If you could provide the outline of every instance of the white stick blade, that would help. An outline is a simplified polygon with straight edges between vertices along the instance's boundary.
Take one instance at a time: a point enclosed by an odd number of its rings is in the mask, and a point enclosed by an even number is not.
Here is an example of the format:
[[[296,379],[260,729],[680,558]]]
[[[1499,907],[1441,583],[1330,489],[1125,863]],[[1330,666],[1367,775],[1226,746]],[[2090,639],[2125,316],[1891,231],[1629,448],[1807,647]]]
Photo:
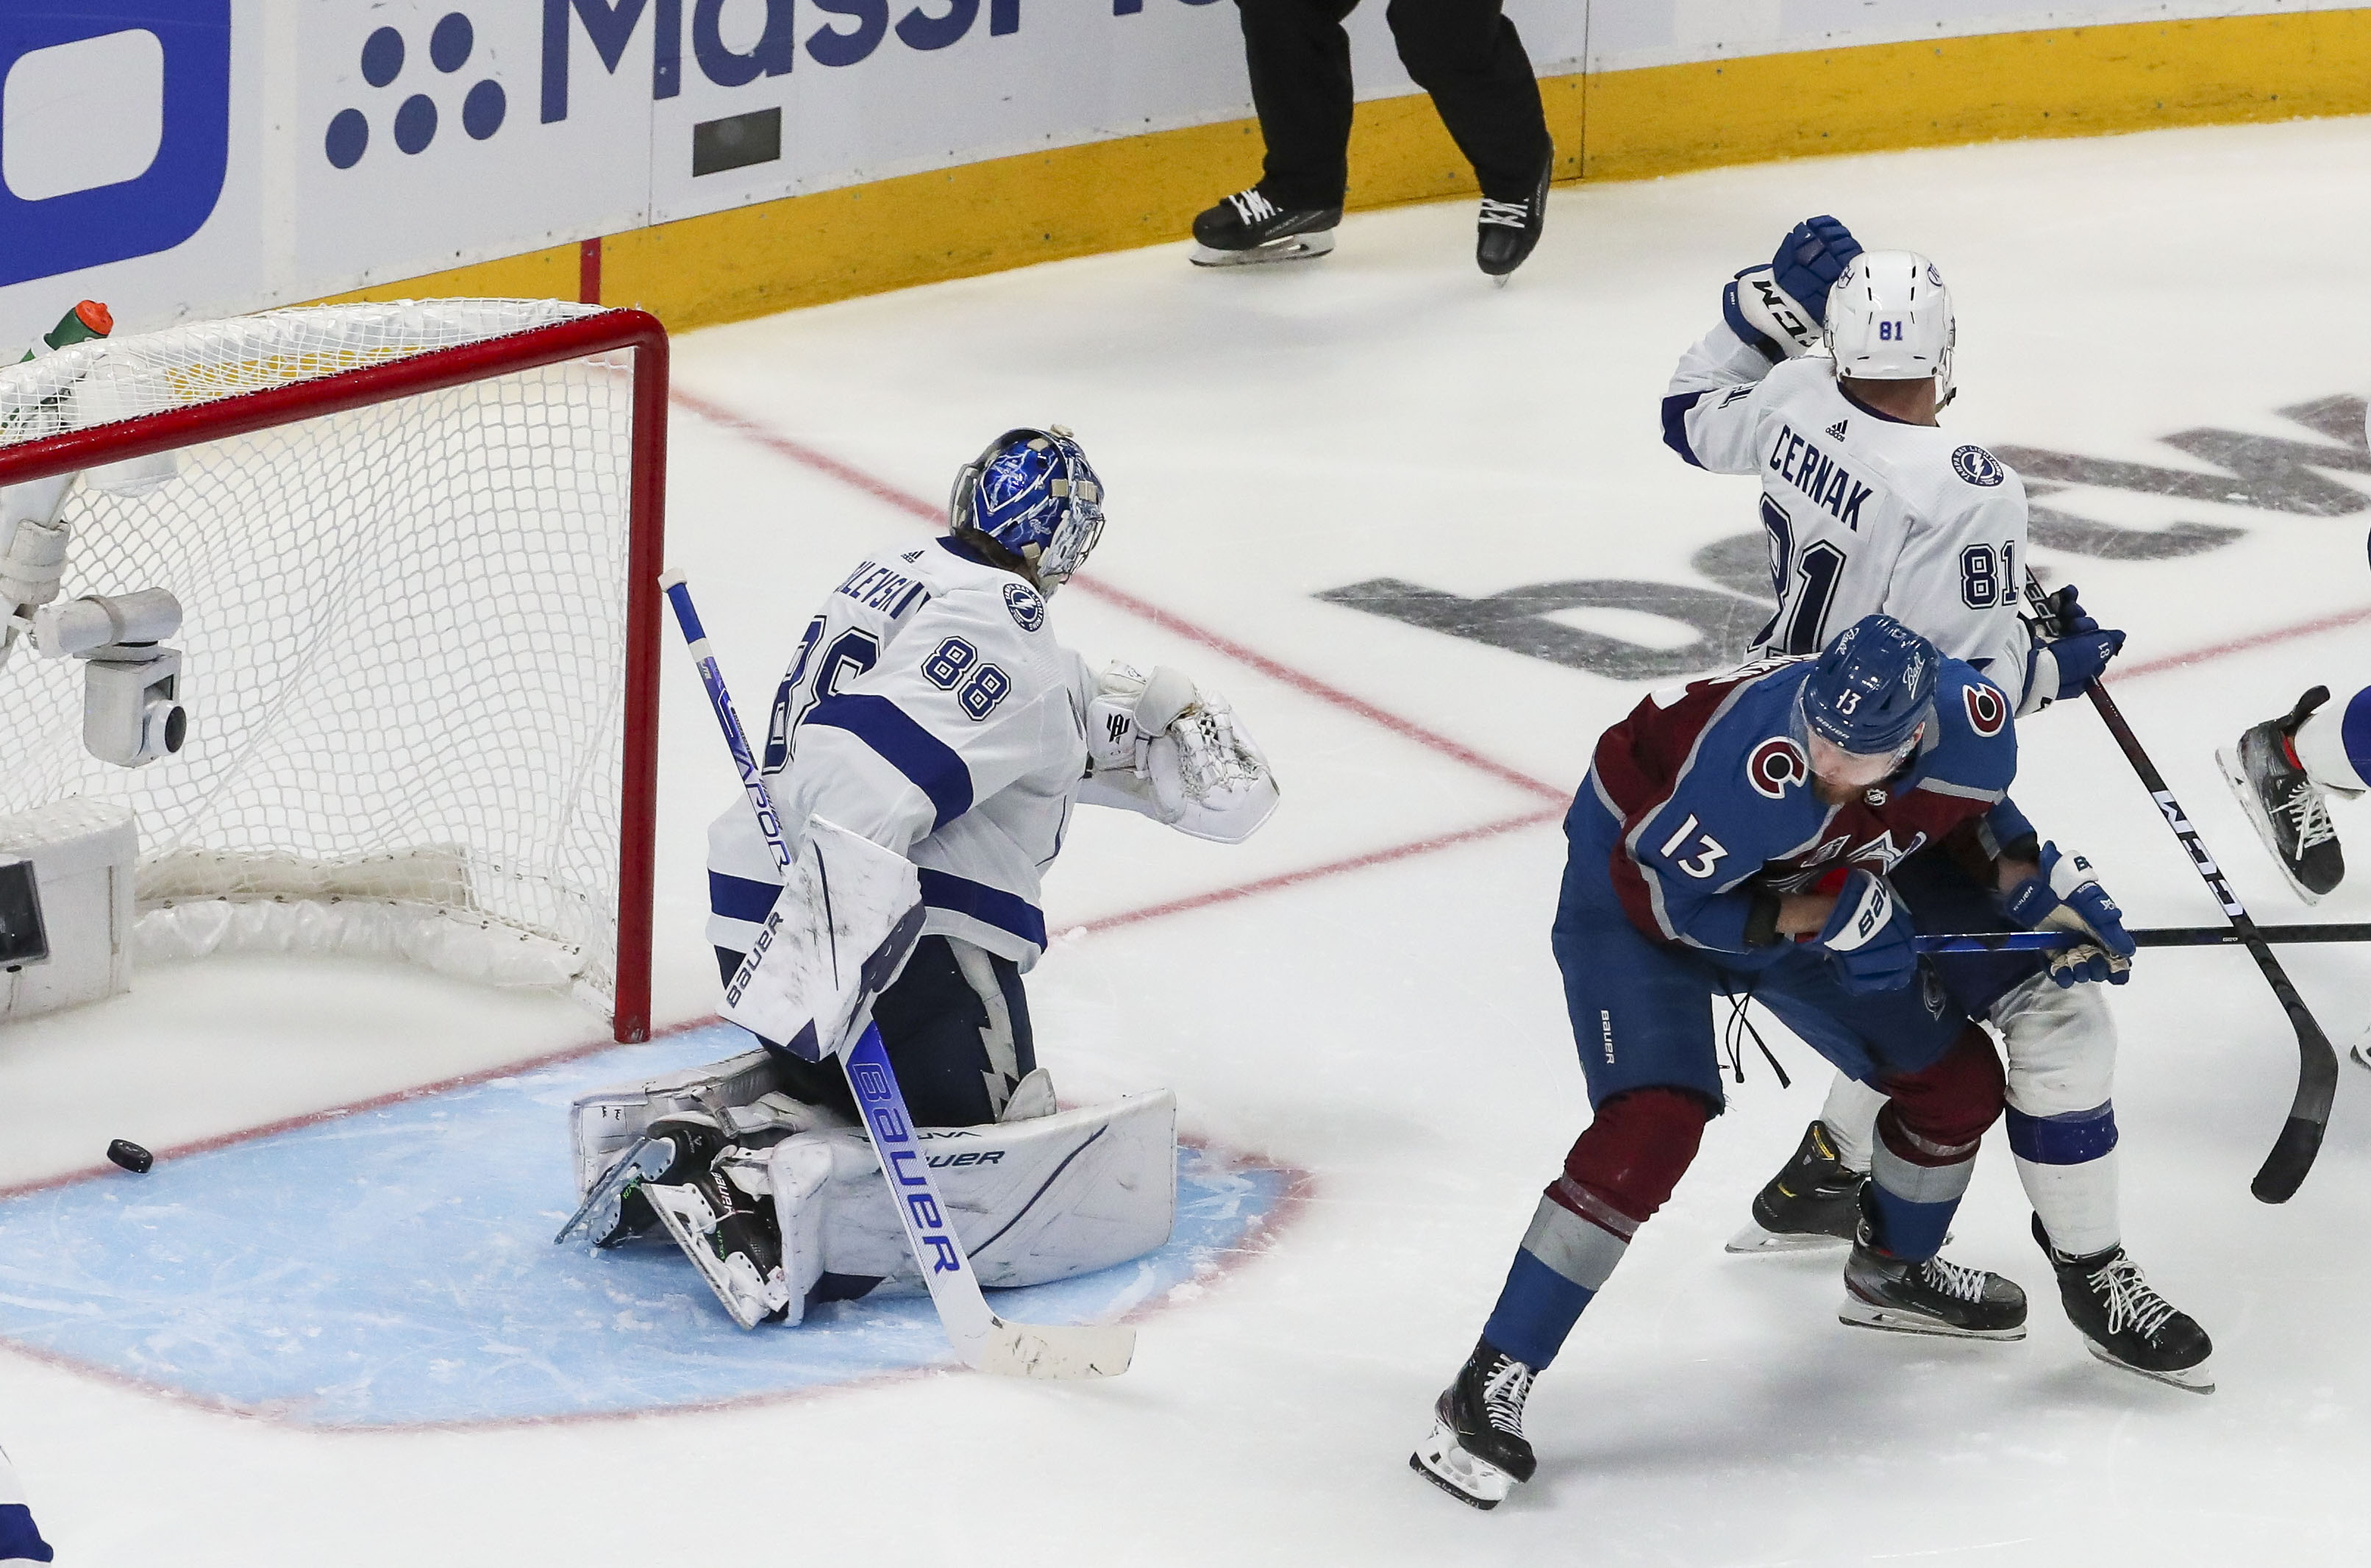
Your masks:
[[[1058,1326],[1010,1323],[994,1317],[987,1332],[969,1343],[957,1343],[958,1352],[972,1369],[991,1375],[1040,1379],[1079,1379],[1115,1376],[1125,1372],[1132,1361],[1135,1330],[1125,1326]]]

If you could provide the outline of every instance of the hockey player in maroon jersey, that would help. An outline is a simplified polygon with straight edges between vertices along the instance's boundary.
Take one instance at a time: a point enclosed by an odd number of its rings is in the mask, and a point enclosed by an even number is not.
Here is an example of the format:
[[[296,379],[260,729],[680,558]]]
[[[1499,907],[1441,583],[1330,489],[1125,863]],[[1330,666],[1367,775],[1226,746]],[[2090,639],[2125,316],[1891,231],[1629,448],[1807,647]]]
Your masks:
[[[1903,858],[1932,843],[1981,865],[1999,853],[1990,824],[2006,813],[2017,754],[2007,700],[1978,673],[1887,617],[1868,616],[1816,657],[1775,658],[1650,697],[1603,736],[1565,823],[1570,849],[1553,939],[1595,1118],[1541,1200],[1475,1350],[1437,1405],[1435,1424],[1410,1464],[1467,1503],[1491,1507],[1535,1465],[1521,1423],[1531,1379],[1552,1360],[1638,1228],[1668,1198],[1724,1099],[1708,997],[1747,991],[1839,1068],[1887,1094],[1839,1318],[1857,1327],[1984,1339],[2022,1338],[2027,1303],[2011,1281],[1937,1257],[1984,1132],[2003,1109],[2003,1069],[1989,1038],[1957,1008],[1914,952],[1912,927],[1887,878]],[[2124,937],[2109,904],[2099,918],[2103,944]]]

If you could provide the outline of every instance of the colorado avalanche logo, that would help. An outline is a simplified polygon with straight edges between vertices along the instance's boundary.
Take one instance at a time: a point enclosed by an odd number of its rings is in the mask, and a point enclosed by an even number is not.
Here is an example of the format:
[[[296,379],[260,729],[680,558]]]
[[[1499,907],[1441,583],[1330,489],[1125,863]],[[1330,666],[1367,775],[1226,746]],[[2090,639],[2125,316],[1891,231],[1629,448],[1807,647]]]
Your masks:
[[[1999,734],[2007,718],[2007,708],[2004,697],[1989,684],[1973,683],[1962,688],[1963,702],[1971,727],[1978,737],[1988,739]]]
[[[1045,618],[1045,603],[1039,594],[1022,583],[1012,582],[1005,585],[1002,591],[1005,602],[1013,620],[1025,632],[1035,632],[1043,625]]]
[[[1966,482],[1982,487],[1998,486],[2004,480],[2005,470],[1996,459],[1980,447],[1968,445],[1958,447],[1952,454],[1951,462],[1955,472]]]
[[[1782,799],[1787,788],[1807,784],[1810,775],[1806,755],[1789,738],[1773,737],[1758,744],[1749,755],[1746,770],[1750,784],[1760,794],[1771,799]]]

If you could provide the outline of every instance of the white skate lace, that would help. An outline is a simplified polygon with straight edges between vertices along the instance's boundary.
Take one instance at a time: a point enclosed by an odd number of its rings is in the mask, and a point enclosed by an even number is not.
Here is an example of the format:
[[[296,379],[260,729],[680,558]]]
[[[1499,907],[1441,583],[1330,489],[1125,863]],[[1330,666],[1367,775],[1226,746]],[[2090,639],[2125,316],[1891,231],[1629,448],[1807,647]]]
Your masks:
[[[1986,1275],[1984,1271],[1955,1264],[1937,1257],[1926,1260],[1922,1269],[1925,1282],[1940,1293],[1973,1303],[1982,1300]]]
[[[1529,201],[1503,202],[1485,197],[1481,203],[1480,223],[1520,228],[1526,226],[1530,216],[1530,204]]]
[[[2086,1277],[2094,1291],[2107,1298],[2107,1330],[2111,1335],[2129,1326],[2145,1340],[2154,1341],[2157,1331],[2177,1311],[2147,1284],[2136,1264],[2120,1249],[2100,1268]]]
[[[2321,791],[2308,781],[2300,781],[2278,809],[2291,818],[2297,838],[2296,854],[2301,857],[2306,851],[2335,838],[2334,830]]]
[[[1521,1422],[1522,1407],[1536,1372],[1530,1365],[1505,1357],[1486,1381],[1482,1394],[1485,1412],[1494,1429],[1518,1438],[1522,1435]]]
[[[1247,225],[1255,225],[1278,215],[1280,211],[1255,187],[1230,196],[1226,199],[1235,209],[1240,219]]]

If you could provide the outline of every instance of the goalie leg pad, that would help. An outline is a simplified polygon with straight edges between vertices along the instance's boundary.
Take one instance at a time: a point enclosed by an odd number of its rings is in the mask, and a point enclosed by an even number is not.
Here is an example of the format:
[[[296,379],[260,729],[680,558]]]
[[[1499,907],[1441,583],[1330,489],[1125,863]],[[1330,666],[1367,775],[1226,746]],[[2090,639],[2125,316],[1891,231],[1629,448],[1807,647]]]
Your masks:
[[[921,1129],[919,1135],[940,1192],[982,1286],[1012,1287],[1070,1278],[1134,1259],[1166,1244],[1175,1214],[1175,1096],[1161,1091],[1013,1122]],[[825,1274],[877,1279],[879,1294],[918,1294],[924,1288],[871,1147],[859,1129],[836,1129],[796,1135],[774,1146],[769,1155],[787,1282],[811,1291]]]

